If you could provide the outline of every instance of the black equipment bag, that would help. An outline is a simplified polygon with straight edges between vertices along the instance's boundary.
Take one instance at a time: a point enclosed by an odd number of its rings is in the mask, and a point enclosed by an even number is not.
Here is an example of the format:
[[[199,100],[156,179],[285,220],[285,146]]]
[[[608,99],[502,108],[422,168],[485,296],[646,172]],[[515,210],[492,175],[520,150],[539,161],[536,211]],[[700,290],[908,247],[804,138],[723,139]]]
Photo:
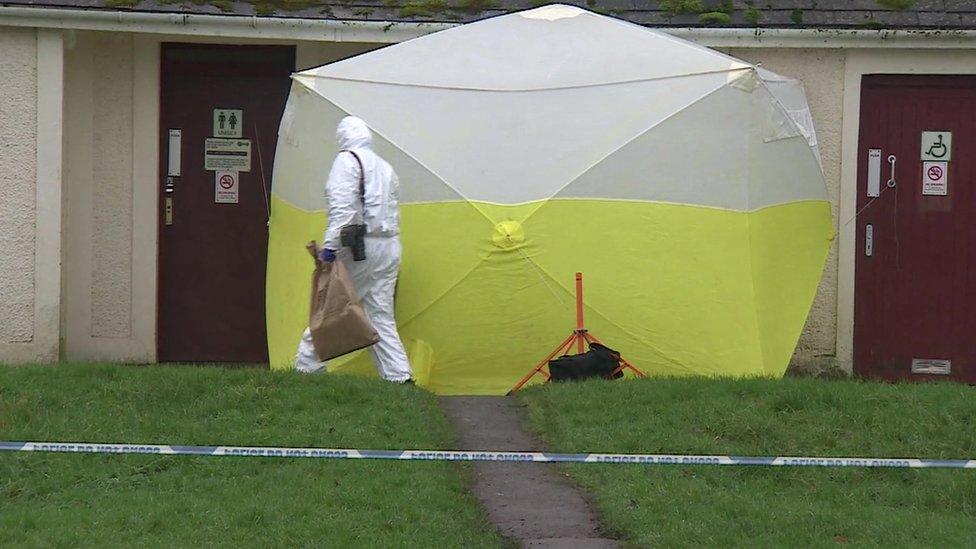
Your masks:
[[[605,379],[617,379],[623,377],[622,371],[616,371],[620,366],[620,353],[599,343],[591,342],[589,351],[578,355],[564,355],[549,361],[548,366],[552,381],[574,381],[597,377]]]

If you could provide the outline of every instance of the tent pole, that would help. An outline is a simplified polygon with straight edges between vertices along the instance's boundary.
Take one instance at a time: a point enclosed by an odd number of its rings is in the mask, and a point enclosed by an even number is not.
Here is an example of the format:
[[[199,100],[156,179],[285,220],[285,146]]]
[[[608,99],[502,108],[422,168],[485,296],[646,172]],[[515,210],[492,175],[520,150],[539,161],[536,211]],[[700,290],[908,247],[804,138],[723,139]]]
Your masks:
[[[576,298],[577,318],[576,335],[580,336],[585,333],[584,322],[583,288],[582,281],[582,273],[578,272],[576,274]],[[585,352],[584,341],[584,337],[577,337],[577,351],[579,355]]]
[[[576,272],[576,328],[570,336],[565,340],[553,351],[541,361],[512,388],[506,395],[511,395],[523,388],[536,374],[541,374],[546,378],[546,382],[550,381],[551,375],[542,369],[547,367],[549,361],[561,353],[568,353],[575,342],[578,354],[584,354],[586,342],[602,344],[602,343],[585,328],[583,296],[582,273]],[[625,368],[632,370],[637,377],[647,377],[644,373],[620,356],[618,367],[613,371],[614,376]]]
[[[547,382],[550,376],[544,372],[542,370],[553,357],[571,348],[573,343],[578,338],[575,332],[565,340],[545,358],[531,371],[518,382],[506,395],[511,395],[519,390],[533,377],[539,372],[546,376]]]

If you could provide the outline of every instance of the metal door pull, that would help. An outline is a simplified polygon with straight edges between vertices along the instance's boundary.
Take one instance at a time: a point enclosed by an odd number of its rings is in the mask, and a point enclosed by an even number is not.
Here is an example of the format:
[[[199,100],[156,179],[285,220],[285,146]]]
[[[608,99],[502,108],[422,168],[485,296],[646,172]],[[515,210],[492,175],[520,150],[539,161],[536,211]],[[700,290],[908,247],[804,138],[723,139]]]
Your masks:
[[[890,177],[887,182],[887,186],[890,188],[894,188],[896,185],[896,180],[895,169],[897,160],[896,156],[892,154],[888,156],[888,161],[890,164]]]

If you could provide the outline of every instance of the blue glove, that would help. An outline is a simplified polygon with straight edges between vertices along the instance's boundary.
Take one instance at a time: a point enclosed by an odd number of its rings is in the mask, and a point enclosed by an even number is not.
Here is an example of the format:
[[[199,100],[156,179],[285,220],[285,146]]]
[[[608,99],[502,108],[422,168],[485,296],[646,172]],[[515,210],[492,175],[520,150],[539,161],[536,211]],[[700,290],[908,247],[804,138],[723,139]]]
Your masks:
[[[323,248],[319,253],[319,259],[324,262],[329,263],[333,262],[336,258],[335,251],[327,248]]]

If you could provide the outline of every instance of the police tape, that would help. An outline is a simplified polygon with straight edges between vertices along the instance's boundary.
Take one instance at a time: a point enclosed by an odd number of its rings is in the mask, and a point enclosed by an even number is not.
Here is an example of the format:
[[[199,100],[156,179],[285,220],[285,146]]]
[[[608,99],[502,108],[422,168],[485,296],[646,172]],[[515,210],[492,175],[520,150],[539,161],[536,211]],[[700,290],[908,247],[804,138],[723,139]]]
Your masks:
[[[564,453],[532,452],[342,449],[287,447],[155,445],[157,444],[112,444],[77,442],[36,442],[0,441],[0,451],[106,454],[137,454],[285,458],[416,460],[427,461],[570,463],[596,463],[662,465],[770,466],[775,467],[855,467],[976,469],[976,459],[944,459],[853,457],[742,456],[667,454]]]

